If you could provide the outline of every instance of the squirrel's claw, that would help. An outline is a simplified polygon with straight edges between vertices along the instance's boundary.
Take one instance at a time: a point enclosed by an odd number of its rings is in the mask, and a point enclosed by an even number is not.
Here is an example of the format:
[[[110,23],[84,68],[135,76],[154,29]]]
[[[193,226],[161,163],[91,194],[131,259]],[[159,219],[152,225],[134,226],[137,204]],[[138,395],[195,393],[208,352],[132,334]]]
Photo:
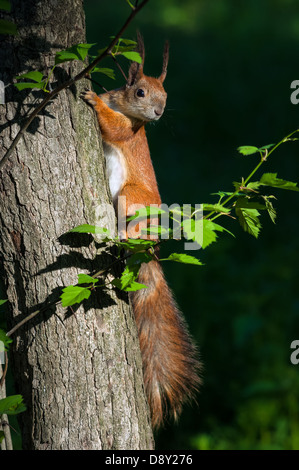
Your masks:
[[[96,104],[96,100],[97,96],[96,93],[86,88],[81,92],[80,96],[83,100],[92,105],[94,105]]]

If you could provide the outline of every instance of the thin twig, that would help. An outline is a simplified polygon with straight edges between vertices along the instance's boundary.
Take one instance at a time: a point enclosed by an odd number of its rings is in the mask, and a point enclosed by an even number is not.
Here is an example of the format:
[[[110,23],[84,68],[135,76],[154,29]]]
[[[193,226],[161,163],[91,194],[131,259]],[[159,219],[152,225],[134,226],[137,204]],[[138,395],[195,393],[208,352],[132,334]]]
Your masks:
[[[13,450],[13,446],[11,434],[11,429],[9,424],[8,417],[6,414],[2,414],[1,419],[1,423],[4,435],[5,446],[5,450]]]
[[[71,86],[79,80],[83,78],[102,60],[109,55],[111,55],[111,51],[130,23],[134,18],[138,12],[142,9],[149,0],[143,0],[139,6],[136,5],[134,9],[132,9],[131,13],[117,34],[110,43],[108,47],[98,56],[85,68],[78,74],[74,77],[61,84],[47,95],[36,109],[30,114],[28,118],[23,125],[14,139],[10,147],[6,153],[3,157],[0,162],[0,171],[8,159],[17,145],[19,141],[33,120],[49,102],[53,98],[61,91]]]
[[[9,337],[22,326],[33,318],[38,314],[44,311],[50,307],[60,303],[60,300],[57,300],[47,304],[39,309],[26,316],[25,318],[18,323],[10,330],[5,335]],[[118,262],[122,262],[122,261],[127,258],[125,257],[114,260],[110,265],[94,274],[93,277],[98,277],[105,273],[107,271],[114,265]]]
[[[6,336],[10,337],[14,332],[37,315],[38,314],[44,311],[50,307],[60,302],[61,301],[57,300],[52,302],[37,310],[36,310],[27,316],[13,327],[10,331],[6,333]]]
[[[128,79],[122,68],[118,62],[115,56],[111,54],[111,56],[115,63],[118,68],[125,79],[127,82],[128,80]]]
[[[108,91],[105,87],[95,80],[90,77],[90,75],[86,75],[86,77],[85,78],[89,80],[93,83],[99,86],[107,93]]]

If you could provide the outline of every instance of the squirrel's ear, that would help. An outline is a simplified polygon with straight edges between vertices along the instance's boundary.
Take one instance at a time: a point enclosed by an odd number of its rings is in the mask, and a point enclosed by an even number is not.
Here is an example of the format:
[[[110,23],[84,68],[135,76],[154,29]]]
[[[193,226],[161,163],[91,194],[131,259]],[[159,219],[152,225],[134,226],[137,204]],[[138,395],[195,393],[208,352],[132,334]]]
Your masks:
[[[137,33],[137,45],[136,50],[140,55],[142,60],[142,64],[133,61],[130,67],[128,77],[127,86],[132,86],[135,82],[139,80],[143,74],[143,69],[145,53],[144,44],[143,39],[138,30]]]
[[[159,78],[159,80],[163,83],[166,77],[167,73],[167,68],[169,57],[169,45],[168,41],[166,41],[164,46],[163,59],[162,72]]]
[[[143,73],[143,70],[142,65],[136,62],[132,62],[132,63],[129,70],[127,83],[127,87],[130,87],[134,85],[141,77]]]

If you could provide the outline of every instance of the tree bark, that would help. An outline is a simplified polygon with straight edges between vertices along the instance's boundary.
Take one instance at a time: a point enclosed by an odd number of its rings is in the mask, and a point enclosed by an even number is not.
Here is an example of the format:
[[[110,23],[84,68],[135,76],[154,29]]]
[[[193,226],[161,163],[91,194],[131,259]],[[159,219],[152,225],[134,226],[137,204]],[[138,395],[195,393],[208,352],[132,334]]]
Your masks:
[[[24,449],[152,449],[153,443],[148,407],[144,392],[140,352],[135,322],[126,296],[111,289],[93,291],[90,299],[74,310],[65,310],[59,305],[52,305],[18,330],[13,336],[12,359],[17,392],[22,394],[28,409],[20,417]],[[110,202],[105,176],[103,155],[99,132],[93,111],[79,98],[80,91],[88,84],[83,80],[71,89],[62,91],[33,122],[2,171],[0,178],[0,263],[1,275],[9,302],[8,323],[10,327],[38,308],[57,300],[63,287],[77,283],[77,274],[94,272],[111,263],[112,256],[106,248],[101,248],[90,235],[66,234],[72,227],[85,223],[104,225],[97,220],[97,207]],[[5,37],[0,49],[1,79],[6,85],[11,84],[14,76],[35,69],[47,74],[53,65],[55,52],[85,41],[85,22],[82,0],[73,0],[40,2],[36,0],[14,0],[11,16],[17,25],[19,33],[16,37]],[[6,88],[6,105],[0,107],[1,129],[0,143],[1,155],[6,151],[19,128],[25,113],[32,109],[34,98],[39,102],[43,98],[40,90],[18,92],[14,86],[10,85]],[[76,74],[83,67],[77,61],[58,68],[53,84]],[[110,219],[110,228],[114,228],[114,215]]]

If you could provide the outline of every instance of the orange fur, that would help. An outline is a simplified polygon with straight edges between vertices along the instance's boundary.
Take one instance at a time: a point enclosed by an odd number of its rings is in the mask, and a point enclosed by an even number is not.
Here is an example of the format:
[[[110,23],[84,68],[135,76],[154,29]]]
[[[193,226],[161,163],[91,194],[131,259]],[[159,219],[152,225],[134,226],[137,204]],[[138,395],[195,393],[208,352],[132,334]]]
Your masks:
[[[196,350],[190,338],[183,318],[177,307],[164,277],[162,269],[158,261],[154,260],[141,266],[138,281],[149,287],[130,294],[138,329],[143,365],[145,387],[152,415],[152,421],[154,428],[162,425],[167,415],[178,416],[184,402],[193,396],[200,382],[198,376],[199,364],[196,358]],[[143,74],[143,64],[132,63],[127,85],[120,89],[105,93],[99,97],[93,92],[86,92],[84,97],[95,109],[104,141],[110,147],[110,151],[117,150],[122,177],[114,197],[114,202],[117,209],[117,196],[126,196],[126,206],[121,209],[128,216],[136,212],[129,207],[134,204],[151,205],[161,205],[161,200],[151,159],[144,127],[147,121],[156,120],[163,114],[167,96],[162,84],[166,76],[168,56],[168,47],[165,47],[162,72],[159,78],[148,77]],[[135,231],[125,233],[126,237],[136,237]],[[139,97],[138,92],[141,88],[145,96]],[[144,48],[139,38],[139,47]]]
[[[131,293],[132,303],[139,333],[139,338],[143,361],[145,387],[152,415],[152,423],[155,428],[161,427],[168,413],[176,419],[181,411],[183,403],[194,396],[199,384],[199,365],[196,358],[196,350],[190,338],[184,321],[175,303],[171,292],[164,277],[162,269],[158,261],[153,261],[142,265],[138,280],[149,288]]]

